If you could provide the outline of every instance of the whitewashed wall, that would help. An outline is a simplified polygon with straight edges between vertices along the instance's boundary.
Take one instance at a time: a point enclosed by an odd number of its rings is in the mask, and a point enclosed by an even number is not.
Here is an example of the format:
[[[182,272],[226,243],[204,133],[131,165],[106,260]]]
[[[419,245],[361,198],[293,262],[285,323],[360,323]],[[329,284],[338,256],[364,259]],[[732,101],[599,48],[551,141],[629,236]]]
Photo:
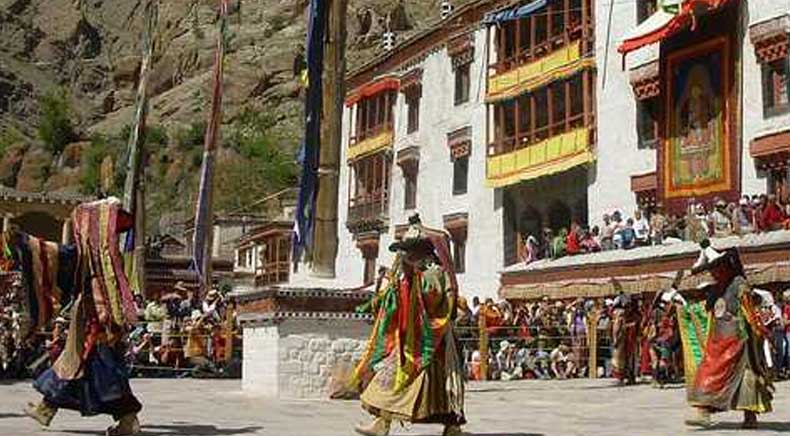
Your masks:
[[[597,68],[597,159],[591,175],[592,180],[588,192],[589,216],[591,225],[602,225],[602,214],[618,209],[630,216],[637,206],[635,197],[631,190],[630,176],[656,171],[656,150],[638,150],[636,102],[629,80],[628,70],[623,68],[623,60],[617,48],[625,35],[637,25],[636,2],[596,2],[595,52]],[[630,54],[628,58],[630,66],[646,63],[655,58],[657,52],[648,48],[643,51]]]
[[[333,377],[340,373],[339,368],[351,368],[361,358],[370,330],[370,324],[357,320],[314,320],[294,319],[281,321],[279,324],[244,328],[243,340],[244,350],[242,385],[244,391],[253,395],[272,398],[297,399],[327,399],[335,381]]]
[[[753,45],[748,36],[748,29],[743,39],[742,62],[743,122],[742,127],[743,140],[742,159],[742,193],[747,194],[757,194],[765,192],[767,185],[766,177],[757,173],[753,160],[749,153],[749,145],[755,138],[779,131],[790,129],[790,114],[767,118],[763,117],[762,71],[760,65],[757,61]],[[785,14],[790,14],[790,0],[751,0],[743,6],[744,18],[748,27]]]

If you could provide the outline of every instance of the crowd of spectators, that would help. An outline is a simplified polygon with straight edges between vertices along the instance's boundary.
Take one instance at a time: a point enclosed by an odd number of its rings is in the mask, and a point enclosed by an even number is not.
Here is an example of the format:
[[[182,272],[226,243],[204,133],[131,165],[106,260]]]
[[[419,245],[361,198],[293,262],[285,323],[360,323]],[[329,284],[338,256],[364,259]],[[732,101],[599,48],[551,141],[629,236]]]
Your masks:
[[[578,377],[589,377],[592,370],[597,377],[612,377],[614,348],[613,323],[618,298],[580,299],[553,302],[546,298],[539,301],[514,306],[505,301],[496,304],[491,298],[483,302],[476,296],[469,305],[465,299],[459,300],[459,313],[457,321],[457,333],[465,361],[468,378],[475,380],[483,380],[480,332],[484,327],[488,342],[488,371],[485,377],[489,380],[536,379],[564,379]],[[790,290],[776,295],[775,301],[763,307],[767,326],[773,330],[772,346],[773,368],[777,377],[790,377]],[[658,353],[654,346],[667,329],[652,302],[636,297],[635,302],[639,315],[639,342],[638,371],[641,376],[649,376],[655,380],[659,366]],[[670,363],[662,377],[678,381],[684,376],[679,331],[675,325],[668,328],[672,335],[659,340],[671,342],[672,354],[665,359]],[[596,347],[595,362],[590,361],[590,346]]]
[[[584,227],[573,221],[568,228],[563,228],[556,232],[547,228],[543,230],[541,235],[527,235],[524,240],[523,261],[529,263],[541,259],[555,259],[561,257],[617,249],[626,250],[641,246],[671,244],[686,240],[697,241],[712,237],[716,238],[786,229],[790,229],[790,199],[781,203],[775,195],[743,196],[737,204],[717,198],[709,204],[699,202],[690,204],[686,214],[667,214],[660,203],[649,210],[636,209],[631,217],[627,217],[619,210],[602,215],[602,226]]]
[[[178,376],[182,375],[236,377],[240,372],[240,344],[234,342],[238,339],[234,305],[217,289],[211,291],[201,300],[195,293],[179,283],[172,292],[145,303],[137,296],[138,323],[131,327],[127,357],[133,375],[158,376]],[[68,320],[59,316],[52,321],[49,331],[30,334],[29,321],[24,309],[22,287],[9,287],[0,290],[0,378],[21,378],[32,377],[55,361],[65,345]]]
[[[138,317],[141,321],[135,327],[130,335],[130,359],[132,366],[141,372],[168,375],[174,370],[190,369],[201,375],[224,375],[226,369],[232,371],[233,362],[238,363],[238,356],[234,356],[233,345],[235,337],[235,308],[217,288],[208,292],[204,299],[198,298],[195,292],[178,283],[172,293],[165,294],[143,306],[142,301],[138,302]]]

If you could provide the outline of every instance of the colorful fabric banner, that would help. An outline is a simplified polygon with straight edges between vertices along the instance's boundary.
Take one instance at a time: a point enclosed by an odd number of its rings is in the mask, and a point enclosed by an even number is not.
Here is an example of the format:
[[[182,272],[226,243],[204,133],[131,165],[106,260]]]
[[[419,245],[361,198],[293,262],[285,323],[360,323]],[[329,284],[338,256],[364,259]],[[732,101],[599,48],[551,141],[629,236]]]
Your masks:
[[[725,38],[717,38],[704,44],[672,53],[667,57],[666,82],[668,86],[666,128],[668,134],[661,154],[663,170],[661,180],[664,198],[669,201],[678,200],[685,205],[687,198],[701,199],[707,196],[717,195],[730,200],[737,198],[734,168],[735,153],[732,134],[735,121],[730,96],[731,82],[730,42]]]
[[[228,0],[220,0],[220,31],[217,38],[217,45],[215,57],[212,98],[212,104],[204,140],[204,148],[200,184],[196,206],[193,237],[193,267],[198,274],[201,284],[201,288],[204,293],[209,291],[210,284],[211,246],[212,233],[214,222],[213,206],[214,172],[214,163],[220,126],[222,117],[222,105],[225,50],[228,28],[227,18],[228,12]]]
[[[315,208],[318,185],[317,173],[319,164],[322,103],[322,78],[324,58],[324,41],[327,23],[327,9],[326,2],[319,0],[310,0],[307,39],[308,88],[305,103],[305,134],[299,155],[299,159],[302,169],[294,229],[294,259],[298,260],[303,250],[311,245],[315,215]]]
[[[514,20],[516,20],[527,17],[537,12],[548,5],[548,0],[535,0],[535,1],[522,5],[512,7],[502,10],[487,13],[483,18],[482,23],[485,25],[499,25],[504,22]]]

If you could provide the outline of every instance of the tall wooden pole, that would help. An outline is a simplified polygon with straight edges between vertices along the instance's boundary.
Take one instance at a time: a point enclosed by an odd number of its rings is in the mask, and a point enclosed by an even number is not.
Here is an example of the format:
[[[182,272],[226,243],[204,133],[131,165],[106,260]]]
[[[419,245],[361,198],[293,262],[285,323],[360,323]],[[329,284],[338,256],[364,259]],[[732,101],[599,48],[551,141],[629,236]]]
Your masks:
[[[228,0],[219,0],[220,12],[220,25],[215,56],[215,62],[212,93],[212,100],[208,122],[204,140],[204,149],[200,184],[196,206],[193,237],[193,261],[199,275],[201,291],[204,296],[212,288],[212,265],[214,214],[213,212],[214,164],[222,115],[222,92],[224,72],[224,64],[228,9]]]
[[[340,158],[342,143],[342,124],[343,104],[345,96],[345,75],[346,71],[345,50],[347,33],[346,28],[346,16],[348,0],[329,0],[328,34],[325,55],[323,106],[323,121],[321,129],[322,145],[320,150],[318,176],[318,190],[316,204],[316,215],[314,235],[313,266],[313,275],[317,277],[335,278],[335,265],[338,249],[338,201]]]
[[[147,6],[145,22],[145,28],[143,32],[143,50],[133,123],[128,143],[129,155],[127,162],[123,201],[123,208],[134,213],[134,250],[132,254],[132,282],[134,291],[145,296],[145,213],[143,165],[145,154],[145,133],[148,108],[148,82],[154,50],[154,40],[158,19],[159,0],[152,0]]]

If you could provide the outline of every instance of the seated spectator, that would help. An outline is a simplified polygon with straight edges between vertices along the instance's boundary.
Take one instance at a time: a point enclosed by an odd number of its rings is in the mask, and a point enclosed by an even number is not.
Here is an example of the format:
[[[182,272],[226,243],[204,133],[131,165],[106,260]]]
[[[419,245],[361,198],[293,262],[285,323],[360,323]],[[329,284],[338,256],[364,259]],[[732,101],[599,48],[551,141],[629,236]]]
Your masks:
[[[649,222],[650,230],[650,236],[651,240],[654,245],[659,245],[663,244],[663,240],[666,235],[667,218],[664,214],[662,203],[658,202],[656,205],[655,209],[652,214]]]
[[[567,229],[562,228],[552,242],[552,251],[553,259],[559,258],[565,256],[566,252]]]
[[[566,255],[575,255],[581,253],[581,242],[580,244],[581,236],[581,230],[579,226],[576,222],[573,222],[569,231],[566,238]]]
[[[529,235],[526,239],[524,243],[525,247],[525,256],[523,260],[527,265],[539,259],[540,251],[540,247],[537,240],[533,235]]]
[[[625,249],[629,249],[633,248],[636,244],[636,233],[634,229],[634,222],[632,218],[629,218],[626,222],[626,224],[620,232],[619,244],[618,248]]]
[[[754,219],[750,201],[748,196],[743,196],[740,200],[738,206],[733,214],[734,230],[740,235],[751,233],[754,231]]]
[[[711,229],[714,237],[725,237],[730,236],[733,232],[731,218],[727,211],[727,205],[725,201],[720,199],[715,202],[715,210],[710,214],[709,219]]]
[[[761,216],[761,230],[768,231],[781,230],[784,226],[786,217],[783,210],[777,203],[775,195],[772,194],[768,196]]]
[[[596,225],[591,232],[584,231],[580,244],[583,251],[589,253],[601,251],[601,248],[598,242],[599,229]]]
[[[574,356],[569,347],[565,344],[561,344],[550,353],[551,370],[555,377],[559,379],[563,379],[574,378],[576,370],[574,363]]]
[[[621,215],[619,211],[615,211],[612,215],[612,221],[611,226],[612,238],[613,244],[615,248],[622,248],[622,232],[624,225]]]
[[[614,248],[613,240],[613,236],[614,228],[610,216],[607,214],[603,214],[603,224],[602,233],[600,237],[600,245],[603,250],[610,250]]]
[[[632,227],[635,233],[635,245],[640,246],[645,246],[649,245],[650,239],[650,226],[648,221],[643,215],[642,211],[638,208],[634,213],[633,223]]]
[[[544,228],[542,236],[542,245],[543,249],[542,258],[545,259],[550,259],[555,258],[553,250],[554,235],[552,230],[548,228]]]

